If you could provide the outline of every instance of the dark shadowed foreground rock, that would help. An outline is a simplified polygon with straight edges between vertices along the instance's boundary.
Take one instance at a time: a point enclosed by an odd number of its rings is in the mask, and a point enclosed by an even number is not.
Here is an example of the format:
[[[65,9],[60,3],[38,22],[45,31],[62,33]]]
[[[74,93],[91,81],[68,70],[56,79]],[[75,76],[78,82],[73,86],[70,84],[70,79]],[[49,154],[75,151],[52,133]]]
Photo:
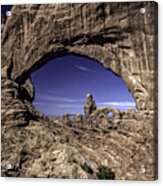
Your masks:
[[[106,167],[106,174],[109,171],[115,173],[115,179],[129,179],[152,180],[157,179],[157,60],[157,3],[151,2],[111,3],[77,4],[31,5],[19,5],[12,7],[12,15],[3,23],[1,44],[2,48],[1,82],[2,86],[2,126],[1,130],[2,142],[2,176],[31,177],[83,178],[96,178],[102,173],[96,173],[101,169],[98,167]],[[47,117],[36,111],[32,104],[34,97],[34,88],[30,79],[30,74],[45,65],[50,59],[67,55],[72,54],[87,57],[95,60],[107,69],[112,71],[123,79],[134,98],[137,108],[136,112],[130,111],[119,115],[118,109],[115,113],[115,119],[121,118],[117,126],[107,130],[97,130],[83,129],[67,126],[60,122],[56,123],[52,121]],[[99,116],[99,112],[91,99],[91,104],[85,107],[85,114],[102,117],[104,116]],[[146,13],[142,15],[139,11],[141,7],[146,7]],[[142,167],[146,169],[145,173],[139,173]]]

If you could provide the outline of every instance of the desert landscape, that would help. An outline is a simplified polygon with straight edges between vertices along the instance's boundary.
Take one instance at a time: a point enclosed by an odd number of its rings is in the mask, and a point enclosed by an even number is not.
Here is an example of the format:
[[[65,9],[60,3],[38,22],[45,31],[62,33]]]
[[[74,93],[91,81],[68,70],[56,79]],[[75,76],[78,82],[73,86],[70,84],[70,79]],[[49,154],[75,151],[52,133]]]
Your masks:
[[[2,144],[1,167],[3,177],[35,177],[71,179],[146,180],[157,180],[157,66],[157,4],[154,2],[134,2],[132,3],[110,3],[76,4],[32,5],[16,5],[11,8],[12,16],[7,18],[2,15],[2,39],[1,44],[2,48],[1,83],[1,140]],[[105,69],[110,70],[123,79],[134,100],[136,105],[136,109],[131,108],[125,111],[121,111],[110,106],[98,107],[94,98],[94,95],[88,92],[85,96],[85,103],[83,106],[83,114],[77,113],[73,115],[67,113],[58,117],[50,117],[38,111],[32,104],[35,98],[35,87],[31,80],[31,74],[44,66],[50,60],[68,54],[74,54],[95,60],[102,65]],[[142,7],[146,7],[146,13],[142,15],[138,10]]]

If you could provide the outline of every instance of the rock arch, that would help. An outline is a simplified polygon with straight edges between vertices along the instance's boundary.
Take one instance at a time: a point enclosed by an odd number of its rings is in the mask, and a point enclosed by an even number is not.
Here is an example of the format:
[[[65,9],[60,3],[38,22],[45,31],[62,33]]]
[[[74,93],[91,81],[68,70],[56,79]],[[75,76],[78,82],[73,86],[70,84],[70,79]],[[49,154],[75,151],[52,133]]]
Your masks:
[[[142,82],[139,74],[140,70],[134,65],[138,63],[131,39],[134,35],[134,33],[125,31],[128,25],[126,25],[123,29],[121,23],[116,20],[117,25],[115,27],[112,21],[110,23],[108,18],[117,19],[109,14],[110,6],[106,6],[104,11],[101,5],[97,3],[90,6],[86,4],[47,5],[46,8],[47,12],[45,15],[42,11],[45,5],[31,6],[13,6],[12,10],[13,16],[7,20],[5,28],[2,34],[2,43],[3,47],[2,54],[2,67],[7,65],[9,68],[12,64],[11,76],[16,82],[22,85],[26,84],[25,88],[31,97],[32,100],[31,86],[29,79],[29,75],[35,70],[45,64],[49,59],[69,54],[75,54],[84,56],[95,60],[102,64],[105,68],[110,69],[116,74],[120,76],[125,81],[135,100],[138,109],[152,109],[150,105],[151,96],[150,93],[146,87],[145,82]],[[97,9],[106,12],[107,15],[104,21],[94,20],[93,16],[91,20],[87,20],[79,10],[86,12],[90,10],[94,13]],[[92,23],[96,23],[95,27],[90,28]],[[62,9],[64,12],[64,16],[60,13]],[[101,14],[97,12],[95,17]],[[55,19],[58,15],[59,19]],[[143,102],[140,106],[139,102]]]
[[[2,136],[3,142],[2,146],[3,150],[2,155],[2,175],[6,176],[6,171],[5,167],[8,162],[17,166],[14,170],[7,172],[8,176],[27,176],[54,177],[53,171],[46,175],[38,173],[36,169],[30,169],[30,166],[24,167],[20,164],[21,160],[25,155],[27,163],[33,167],[43,161],[39,149],[41,149],[43,154],[48,157],[48,162],[50,162],[52,153],[48,155],[55,147],[54,140],[60,140],[57,134],[62,132],[57,127],[53,131],[48,124],[49,120],[44,116],[42,116],[34,110],[31,103],[34,97],[34,89],[30,79],[30,74],[45,64],[49,59],[68,54],[75,54],[87,57],[96,60],[106,68],[111,70],[125,81],[135,100],[138,110],[146,110],[151,117],[150,120],[137,121],[132,125],[125,125],[121,133],[115,132],[110,134],[109,145],[114,146],[114,150],[108,148],[108,153],[98,154],[94,149],[92,154],[101,157],[96,159],[97,164],[103,162],[115,169],[117,179],[143,179],[141,180],[154,179],[158,176],[156,171],[157,158],[154,153],[157,148],[157,144],[153,140],[157,138],[154,131],[158,131],[153,122],[155,119],[152,111],[157,110],[157,86],[154,82],[157,78],[157,65],[154,60],[158,57],[155,49],[157,38],[156,30],[153,26],[157,17],[156,12],[157,6],[155,2],[135,2],[131,3],[106,3],[104,7],[102,3],[83,4],[33,5],[12,6],[12,16],[7,19],[3,26],[1,43],[2,45],[2,66],[1,70],[2,96]],[[68,153],[68,146],[73,155],[74,149],[69,142],[69,146],[60,144],[58,148],[62,149]],[[144,6],[149,10],[143,16],[138,13],[138,8]],[[138,171],[141,166],[146,166],[148,172],[142,176]],[[42,167],[42,169],[54,170],[56,165],[48,163],[49,167]],[[46,139],[42,142],[38,143],[39,147],[32,143],[39,139]],[[36,140],[31,140],[29,136],[34,136]],[[105,162],[105,158],[109,158],[109,163]],[[90,153],[85,151],[88,155],[90,158]],[[131,135],[127,136],[128,130]],[[24,139],[29,139],[29,143]],[[67,165],[64,161],[62,165]],[[92,165],[96,168],[96,163]],[[44,127],[48,125],[49,129]],[[47,166],[43,164],[39,166]],[[81,151],[74,151],[78,153]]]
[[[111,107],[102,107],[100,108],[100,107],[98,108],[94,111],[93,112],[90,116],[90,122],[92,123],[96,123],[97,126],[102,123],[104,123],[104,125],[109,125],[109,123],[113,123],[115,122],[117,123],[121,118],[121,114],[119,110],[118,109],[114,109]],[[111,113],[112,113],[112,118],[108,118],[108,114]]]

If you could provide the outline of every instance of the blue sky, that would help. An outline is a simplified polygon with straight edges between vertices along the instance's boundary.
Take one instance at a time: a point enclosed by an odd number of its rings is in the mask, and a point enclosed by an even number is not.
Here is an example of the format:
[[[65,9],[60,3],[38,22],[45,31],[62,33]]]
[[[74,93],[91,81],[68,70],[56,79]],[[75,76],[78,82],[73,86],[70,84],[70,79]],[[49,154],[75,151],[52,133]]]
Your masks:
[[[129,108],[135,108],[135,103],[126,85],[123,80],[112,72],[106,69],[101,65],[95,61],[87,58],[72,55],[68,55],[63,57],[57,58],[50,61],[45,65],[41,68],[34,72],[31,77],[33,83],[35,88],[35,98],[33,104],[39,111],[47,115],[62,115],[63,113],[67,113],[74,114],[79,112],[83,114],[83,108],[85,101],[86,95],[89,93],[93,94],[96,103],[98,107],[105,106],[111,106],[114,108],[118,108],[123,111]]]

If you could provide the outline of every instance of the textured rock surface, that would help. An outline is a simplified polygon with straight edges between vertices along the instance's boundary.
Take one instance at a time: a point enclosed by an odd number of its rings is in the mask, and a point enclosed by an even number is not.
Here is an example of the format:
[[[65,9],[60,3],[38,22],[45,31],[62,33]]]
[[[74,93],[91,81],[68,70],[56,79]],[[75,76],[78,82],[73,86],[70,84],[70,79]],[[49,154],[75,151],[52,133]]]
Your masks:
[[[157,147],[157,50],[157,5],[153,2],[140,2],[138,3],[118,3],[70,4],[46,5],[24,5],[12,7],[12,16],[7,19],[3,26],[2,33],[2,64],[1,68],[2,98],[2,176],[11,176],[44,177],[79,178],[93,178],[94,176],[82,170],[80,164],[86,162],[96,172],[98,166],[103,165],[107,166],[115,172],[116,179],[133,179],[152,180],[157,177],[157,157],[154,153]],[[64,125],[58,126],[57,124],[51,123],[49,119],[36,111],[31,104],[34,97],[34,89],[30,78],[30,74],[47,63],[50,59],[72,53],[94,59],[100,63],[106,68],[111,70],[125,81],[135,100],[138,110],[133,119],[125,119],[127,116],[121,122],[121,127],[117,129],[102,135],[92,131],[78,130]],[[142,6],[146,8],[146,14],[140,14],[139,10]],[[145,175],[139,173],[140,167],[146,167]],[[6,166],[9,162],[13,167],[6,171]]]
[[[90,115],[96,110],[96,106],[95,102],[93,98],[93,95],[89,94],[86,96],[86,102],[84,108],[84,112],[86,120],[87,121],[88,120]]]

